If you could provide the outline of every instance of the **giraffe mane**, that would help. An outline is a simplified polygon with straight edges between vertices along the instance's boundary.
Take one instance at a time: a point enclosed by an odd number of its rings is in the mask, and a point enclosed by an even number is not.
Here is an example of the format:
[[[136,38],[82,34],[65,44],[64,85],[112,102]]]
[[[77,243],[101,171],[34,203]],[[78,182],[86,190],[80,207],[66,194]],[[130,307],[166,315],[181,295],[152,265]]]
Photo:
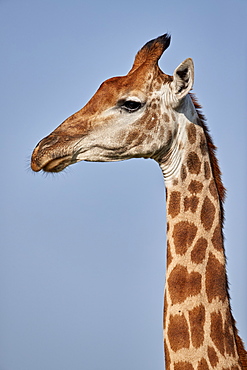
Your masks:
[[[204,131],[208,147],[209,152],[209,156],[213,174],[213,176],[215,180],[217,191],[219,196],[221,211],[221,222],[223,227],[224,219],[224,209],[223,205],[225,198],[226,194],[226,190],[223,184],[222,179],[222,174],[219,165],[218,160],[216,156],[216,152],[217,148],[214,144],[207,125],[206,123],[206,119],[204,115],[201,110],[202,108],[198,101],[196,97],[193,93],[189,93],[197,113],[200,121],[200,125],[201,125]]]

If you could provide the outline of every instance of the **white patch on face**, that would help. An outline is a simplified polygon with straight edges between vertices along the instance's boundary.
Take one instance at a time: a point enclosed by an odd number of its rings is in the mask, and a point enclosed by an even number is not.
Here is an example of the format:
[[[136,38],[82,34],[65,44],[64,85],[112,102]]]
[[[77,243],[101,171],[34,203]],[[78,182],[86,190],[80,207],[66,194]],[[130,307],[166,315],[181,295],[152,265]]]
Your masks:
[[[143,99],[142,101],[139,97],[130,95],[131,96],[127,96],[127,97],[123,99],[126,101],[132,101],[136,102],[143,103]]]

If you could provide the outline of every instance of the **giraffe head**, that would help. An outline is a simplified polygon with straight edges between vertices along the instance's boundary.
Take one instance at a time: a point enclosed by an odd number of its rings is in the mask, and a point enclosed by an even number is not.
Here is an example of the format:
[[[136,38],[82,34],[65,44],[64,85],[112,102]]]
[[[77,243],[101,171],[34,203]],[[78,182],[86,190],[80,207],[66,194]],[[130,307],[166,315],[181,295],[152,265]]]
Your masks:
[[[168,47],[170,43],[170,36],[166,34],[147,43],[137,54],[133,65],[129,73],[125,76],[111,78],[102,83],[98,90],[86,105],[80,110],[67,119],[48,136],[41,140],[33,151],[31,165],[33,171],[59,172],[69,165],[82,160],[91,161],[114,161],[140,157],[156,159],[168,152],[171,146],[172,138],[177,129],[175,116],[173,112],[181,111],[185,99],[193,85],[194,68],[192,60],[188,58],[175,69],[173,76],[165,75],[158,66],[158,61],[163,53]]]

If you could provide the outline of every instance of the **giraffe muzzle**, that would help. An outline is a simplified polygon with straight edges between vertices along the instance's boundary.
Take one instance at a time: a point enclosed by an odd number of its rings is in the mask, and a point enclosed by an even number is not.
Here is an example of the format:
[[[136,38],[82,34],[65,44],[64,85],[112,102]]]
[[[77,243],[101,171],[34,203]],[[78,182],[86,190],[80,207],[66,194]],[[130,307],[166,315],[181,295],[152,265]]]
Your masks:
[[[75,157],[68,147],[66,151],[60,149],[61,137],[55,136],[51,134],[39,142],[35,148],[32,154],[31,161],[31,168],[34,172],[38,172],[42,170],[46,172],[59,172],[61,171],[71,164],[78,162]],[[65,141],[67,140],[65,137]]]

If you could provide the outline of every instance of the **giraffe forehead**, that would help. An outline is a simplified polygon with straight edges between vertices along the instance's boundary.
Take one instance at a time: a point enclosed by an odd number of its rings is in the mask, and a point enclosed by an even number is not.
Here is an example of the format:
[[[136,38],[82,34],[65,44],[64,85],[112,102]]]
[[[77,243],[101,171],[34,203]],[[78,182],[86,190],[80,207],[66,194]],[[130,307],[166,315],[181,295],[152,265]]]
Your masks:
[[[115,77],[105,81],[101,84],[99,88],[94,95],[89,101],[84,108],[88,114],[97,113],[105,110],[111,107],[116,105],[119,100],[126,100],[129,96],[138,98],[141,101],[145,101],[148,89],[147,86],[147,82],[139,86],[135,83],[134,85],[130,84],[128,76]]]
[[[152,70],[148,71],[141,68],[137,71],[129,75],[115,77],[108,79],[102,83],[97,91],[85,107],[87,110],[96,111],[104,110],[117,104],[118,101],[122,99],[137,100],[144,102],[158,98],[164,91],[165,87],[172,77],[163,73],[161,70]]]

